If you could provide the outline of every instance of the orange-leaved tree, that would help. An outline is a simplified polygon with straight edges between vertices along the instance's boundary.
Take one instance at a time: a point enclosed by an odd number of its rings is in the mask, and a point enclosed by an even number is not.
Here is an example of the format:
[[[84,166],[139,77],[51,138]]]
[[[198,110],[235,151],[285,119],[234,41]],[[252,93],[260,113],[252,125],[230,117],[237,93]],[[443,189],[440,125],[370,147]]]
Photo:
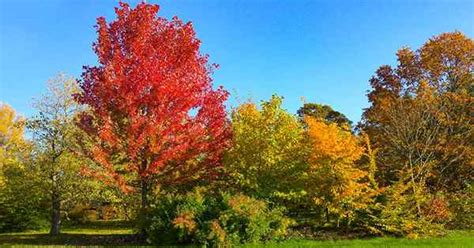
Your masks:
[[[379,150],[377,161],[380,166],[381,183],[387,184],[400,179],[401,172],[423,168],[431,167],[415,179],[425,181],[431,191],[457,191],[466,187],[472,179],[473,139],[473,126],[472,107],[474,103],[473,91],[474,77],[474,41],[459,32],[440,34],[432,38],[416,51],[406,48],[400,49],[397,54],[399,64],[395,67],[381,66],[370,80],[371,90],[368,95],[370,107],[365,110],[360,127],[370,136],[375,148]]]
[[[134,9],[124,3],[120,3],[120,7],[115,10],[117,18],[108,24],[103,16],[97,19],[98,40],[92,45],[98,57],[98,66],[85,66],[80,85],[83,92],[75,97],[81,104],[85,104],[89,109],[81,114],[80,127],[89,135],[89,154],[101,167],[92,172],[104,180],[118,183],[124,191],[141,191],[141,210],[145,210],[149,203],[149,195],[154,186],[158,185],[163,188],[217,176],[223,150],[227,147],[230,130],[224,103],[229,94],[221,87],[213,90],[211,74],[216,66],[208,63],[208,56],[199,52],[201,42],[197,39],[191,22],[184,23],[175,16],[171,21],[157,16],[159,5],[140,3]]]
[[[356,211],[367,209],[368,205],[373,202],[373,197],[376,192],[372,186],[370,180],[371,176],[367,171],[360,168],[356,162],[361,159],[364,153],[364,149],[358,137],[354,135],[348,130],[339,126],[335,123],[327,123],[322,119],[318,119],[308,116],[304,118],[311,144],[311,154],[309,160],[309,168],[308,172],[309,178],[307,191],[315,204],[323,209],[328,223],[332,222],[331,218],[334,217],[338,227],[342,220],[348,227],[356,216]]]

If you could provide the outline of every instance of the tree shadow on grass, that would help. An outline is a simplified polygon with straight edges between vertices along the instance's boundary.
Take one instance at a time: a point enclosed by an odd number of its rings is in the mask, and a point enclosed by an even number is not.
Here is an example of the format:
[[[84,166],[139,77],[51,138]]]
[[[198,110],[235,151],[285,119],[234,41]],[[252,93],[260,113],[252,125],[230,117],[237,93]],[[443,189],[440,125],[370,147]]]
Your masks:
[[[62,223],[62,230],[88,229],[101,230],[124,230],[133,229],[134,225],[133,223],[129,221],[117,220],[98,220],[94,221],[82,223],[68,222],[66,222]]]
[[[71,234],[65,233],[57,236],[51,236],[47,234],[12,234],[0,235],[0,245],[64,245],[85,246],[112,245],[116,246],[121,245],[130,245],[134,246],[141,245],[146,245],[140,241],[137,235],[129,234],[109,234],[105,235],[87,234]]]

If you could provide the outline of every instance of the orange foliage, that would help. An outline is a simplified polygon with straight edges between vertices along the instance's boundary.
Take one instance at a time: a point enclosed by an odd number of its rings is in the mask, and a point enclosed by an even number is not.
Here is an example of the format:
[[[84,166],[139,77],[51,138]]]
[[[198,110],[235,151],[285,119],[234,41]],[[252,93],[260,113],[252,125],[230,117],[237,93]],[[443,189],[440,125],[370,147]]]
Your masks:
[[[321,120],[308,117],[304,119],[308,126],[307,131],[311,141],[311,151],[309,173],[311,186],[308,193],[313,199],[315,204],[325,208],[327,220],[332,215],[337,217],[337,223],[341,220],[350,221],[354,219],[356,210],[361,209],[366,209],[371,201],[371,197],[374,191],[370,187],[368,173],[357,167],[356,162],[364,153],[364,149],[360,144],[358,138],[349,131],[345,130],[333,123],[328,124]]]

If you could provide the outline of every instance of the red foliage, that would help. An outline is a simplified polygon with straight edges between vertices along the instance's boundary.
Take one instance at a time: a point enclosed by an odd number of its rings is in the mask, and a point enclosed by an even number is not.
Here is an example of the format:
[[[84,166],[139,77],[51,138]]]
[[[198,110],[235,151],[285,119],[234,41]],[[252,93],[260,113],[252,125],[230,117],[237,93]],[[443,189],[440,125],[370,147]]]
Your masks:
[[[108,176],[126,188],[130,185],[123,175],[133,173],[142,180],[152,178],[162,185],[175,183],[213,175],[221,164],[221,155],[229,143],[230,130],[224,104],[229,94],[223,88],[213,89],[211,74],[217,66],[208,64],[208,56],[199,53],[200,41],[196,37],[191,23],[184,23],[175,16],[171,21],[157,16],[159,5],[140,3],[133,10],[127,3],[120,3],[120,7],[115,10],[117,17],[113,22],[107,23],[104,17],[98,17],[97,25],[98,40],[93,46],[99,62],[99,66],[85,66],[81,82],[82,93],[76,96],[77,101],[91,108],[81,115],[80,127],[94,140],[91,154],[95,161],[100,164]]]

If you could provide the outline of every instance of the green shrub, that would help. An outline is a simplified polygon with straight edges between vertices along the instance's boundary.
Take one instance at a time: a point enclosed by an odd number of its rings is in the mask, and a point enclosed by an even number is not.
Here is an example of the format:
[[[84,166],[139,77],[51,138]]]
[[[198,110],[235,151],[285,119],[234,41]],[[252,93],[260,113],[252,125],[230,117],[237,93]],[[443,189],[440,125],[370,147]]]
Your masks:
[[[294,222],[284,216],[283,208],[271,208],[264,202],[241,194],[235,195],[224,193],[213,194],[199,188],[185,195],[173,194],[166,194],[160,197],[153,205],[149,213],[150,218],[144,224],[148,234],[149,242],[157,244],[191,243],[222,247],[237,244],[283,239],[286,235],[288,228]]]
[[[218,219],[211,223],[217,231],[212,231],[211,236],[216,236],[221,232],[217,226],[218,223],[226,235],[224,243],[236,244],[239,243],[254,243],[262,241],[277,240],[284,238],[287,234],[288,227],[293,224],[292,220],[285,217],[282,208],[278,208],[270,209],[266,203],[244,195],[239,194],[237,195],[224,195],[224,209],[220,214]],[[216,242],[213,243],[222,243]]]
[[[4,204],[0,203],[1,207],[0,208],[0,233],[5,232],[18,232],[26,230],[33,230],[42,228],[48,226],[49,222],[46,218],[46,215],[39,210],[32,206],[26,205],[8,204]]]
[[[97,210],[93,209],[92,210],[89,206],[85,205],[78,204],[68,211],[67,215],[68,219],[74,223],[84,223],[94,221],[99,219],[99,214]]]
[[[38,189],[31,177],[31,174],[28,174],[29,171],[20,166],[14,166],[10,165],[3,168],[3,174],[6,178],[5,183],[0,189],[0,232],[17,232],[27,230],[32,230],[39,229],[48,225],[49,206],[43,204],[47,202],[37,192]]]
[[[196,189],[196,190],[185,195],[179,194],[166,194],[159,196],[155,203],[151,207],[150,211],[148,213],[149,219],[142,223],[147,231],[150,243],[170,244],[175,243],[191,243],[196,242],[196,230],[199,221],[202,220],[197,217],[201,217],[207,208],[205,205],[203,194],[201,189]]]

